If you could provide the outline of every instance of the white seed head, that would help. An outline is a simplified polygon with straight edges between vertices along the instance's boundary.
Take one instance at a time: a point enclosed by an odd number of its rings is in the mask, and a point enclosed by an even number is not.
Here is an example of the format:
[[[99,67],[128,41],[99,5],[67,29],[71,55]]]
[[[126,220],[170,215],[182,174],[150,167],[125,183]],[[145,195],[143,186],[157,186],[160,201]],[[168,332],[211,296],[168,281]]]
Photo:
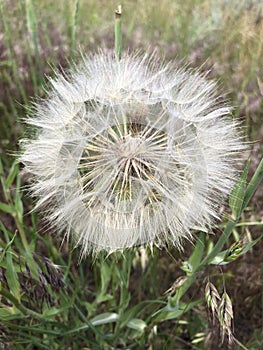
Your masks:
[[[54,79],[50,79],[52,86],[50,94],[46,100],[35,104],[32,115],[27,120],[28,124],[35,126],[36,132],[34,139],[23,140],[23,152],[21,160],[36,179],[31,186],[32,193],[39,198],[37,207],[41,207],[49,222],[65,234],[74,236],[76,244],[81,246],[84,255],[90,252],[96,253],[103,249],[110,252],[145,243],[161,246],[170,242],[180,249],[183,238],[191,239],[191,230],[195,228],[206,229],[218,215],[218,208],[231,190],[236,176],[236,165],[243,147],[238,126],[228,117],[230,108],[222,104],[217,94],[215,82],[207,81],[201,73],[184,68],[178,68],[176,63],[163,64],[153,55],[126,55],[120,61],[101,53],[83,59],[81,64],[70,69],[67,74],[58,74]]]

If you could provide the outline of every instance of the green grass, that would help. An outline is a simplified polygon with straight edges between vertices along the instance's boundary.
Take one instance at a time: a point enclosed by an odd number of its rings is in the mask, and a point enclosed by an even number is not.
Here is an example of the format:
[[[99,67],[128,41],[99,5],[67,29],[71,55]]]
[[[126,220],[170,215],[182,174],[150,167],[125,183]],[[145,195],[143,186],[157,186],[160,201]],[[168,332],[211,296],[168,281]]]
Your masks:
[[[196,245],[187,244],[184,252],[180,253],[171,248],[164,251],[132,250],[106,257],[101,255],[94,261],[90,257],[78,263],[79,250],[74,250],[70,242],[64,242],[46,227],[46,223],[31,211],[33,204],[26,191],[22,190],[28,180],[12,155],[18,151],[18,141],[25,132],[24,118],[34,96],[45,96],[46,75],[52,74],[52,67],[67,67],[71,59],[80,58],[79,47],[84,52],[93,52],[100,48],[114,50],[114,11],[117,4],[113,1],[67,1],[1,0],[0,27],[1,39],[0,86],[0,155],[1,159],[0,174],[1,182],[0,205],[1,220],[0,231],[0,343],[3,349],[173,349],[227,349],[227,344],[220,345],[219,324],[213,324],[207,310],[204,291],[208,276],[221,294],[226,289],[232,300],[234,311],[234,334],[238,341],[234,343],[233,349],[245,348],[255,350],[262,349],[262,292],[260,287],[262,279],[262,210],[261,206],[263,194],[260,185],[262,178],[262,145],[259,141],[263,134],[261,119],[263,110],[262,96],[263,8],[261,1],[226,1],[205,0],[123,1],[123,48],[150,50],[156,49],[160,56],[180,60],[194,67],[202,66],[202,70],[209,71],[208,76],[219,80],[223,91],[234,107],[234,116],[246,126],[247,138],[251,143],[249,154],[251,159],[234,191],[222,220],[214,229],[215,236],[196,232]],[[184,277],[184,283],[170,294],[164,294],[179,277]]]

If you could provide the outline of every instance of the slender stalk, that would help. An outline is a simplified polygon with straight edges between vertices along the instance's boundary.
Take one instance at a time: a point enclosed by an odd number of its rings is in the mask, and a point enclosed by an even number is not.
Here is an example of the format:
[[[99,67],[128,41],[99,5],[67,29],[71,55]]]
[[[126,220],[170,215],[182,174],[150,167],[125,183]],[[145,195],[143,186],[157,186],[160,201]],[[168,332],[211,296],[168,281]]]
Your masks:
[[[39,49],[38,36],[38,30],[37,19],[36,19],[34,6],[32,0],[26,0],[25,4],[26,6],[26,11],[27,25],[29,33],[30,33],[34,49],[34,53],[36,61],[37,70],[38,74],[37,78],[40,79],[42,76],[42,69],[41,65]]]
[[[76,35],[76,26],[78,14],[79,6],[79,0],[75,0],[74,3],[74,7],[72,21],[71,41],[71,57],[73,58],[75,57],[75,53]]]
[[[122,47],[122,27],[121,29],[122,19],[121,21],[122,9],[120,4],[115,12],[115,55],[117,60],[119,60],[121,59]]]
[[[26,252],[31,254],[30,252],[30,248],[27,240],[26,233],[24,229],[23,224],[22,224],[17,216],[17,215],[12,216],[14,217],[16,223],[20,236],[22,243]]]

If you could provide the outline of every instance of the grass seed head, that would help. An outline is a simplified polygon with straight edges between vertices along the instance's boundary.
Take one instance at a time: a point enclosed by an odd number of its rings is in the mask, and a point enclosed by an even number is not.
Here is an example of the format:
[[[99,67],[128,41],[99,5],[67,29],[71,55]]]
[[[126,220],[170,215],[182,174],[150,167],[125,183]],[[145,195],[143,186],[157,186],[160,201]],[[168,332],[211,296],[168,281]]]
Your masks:
[[[211,309],[212,314],[213,318],[213,321],[215,321],[215,315],[217,314],[218,310],[218,304],[220,300],[220,296],[215,286],[210,282],[209,281],[206,285],[205,290],[205,297],[207,304],[208,308]]]
[[[221,299],[218,310],[218,319],[220,324],[221,330],[221,332],[222,344],[226,334],[228,337],[228,343],[232,343],[234,338],[232,332],[232,328],[233,312],[232,303],[230,298],[226,292],[224,292],[221,298]]]

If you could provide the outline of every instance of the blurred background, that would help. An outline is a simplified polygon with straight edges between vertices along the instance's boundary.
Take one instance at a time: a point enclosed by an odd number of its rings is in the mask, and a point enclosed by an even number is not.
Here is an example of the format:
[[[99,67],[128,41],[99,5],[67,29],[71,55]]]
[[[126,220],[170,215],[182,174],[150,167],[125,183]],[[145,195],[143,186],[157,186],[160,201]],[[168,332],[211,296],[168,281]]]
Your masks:
[[[26,132],[24,120],[35,96],[45,97],[48,86],[46,76],[53,75],[53,68],[66,70],[72,60],[77,62],[81,57],[81,53],[93,53],[99,49],[110,51],[114,50],[114,11],[119,3],[115,1],[71,0],[0,0],[0,124],[1,190],[0,197],[1,233],[0,240],[2,252],[12,251],[7,260],[0,258],[0,283],[9,286],[13,295],[17,294],[23,307],[42,315],[42,319],[30,322],[28,311],[20,313],[4,297],[0,297],[0,342],[3,349],[140,349],[242,349],[241,345],[237,343],[230,345],[220,343],[219,330],[210,320],[204,303],[196,306],[182,318],[159,323],[156,335],[153,329],[140,335],[113,329],[108,332],[118,334],[119,340],[104,339],[99,332],[86,329],[70,332],[77,329],[81,321],[102,313],[124,310],[128,304],[136,318],[154,313],[154,308],[138,313],[135,308],[146,300],[153,301],[161,296],[182,273],[180,266],[194,248],[189,244],[183,254],[172,250],[156,251],[154,255],[148,252],[136,251],[126,259],[126,264],[117,258],[101,259],[94,263],[90,258],[78,264],[78,251],[72,251],[72,246],[66,242],[61,246],[62,238],[48,232],[41,218],[30,212],[33,206],[32,200],[21,191],[20,187],[26,184],[27,179],[15,161],[15,155],[19,151],[18,141]],[[241,121],[246,133],[246,140],[250,142],[249,151],[244,157],[251,156],[249,176],[253,174],[262,157],[263,122],[263,2],[254,0],[145,0],[141,1],[122,1],[123,15],[123,50],[155,51],[166,60],[175,59],[194,68],[199,67],[211,78],[218,80],[222,93],[233,107],[233,116]],[[214,284],[222,289],[222,276],[234,306],[234,336],[248,349],[263,349],[262,322],[262,270],[263,244],[259,242],[249,252],[230,264],[220,267],[209,267],[196,283],[197,293],[202,298],[202,280],[208,275],[212,276]],[[230,244],[244,236],[250,242],[262,233],[263,205],[263,188],[259,187],[252,201],[243,213],[241,222],[231,237]],[[125,279],[126,297],[122,296],[125,306],[121,305],[119,284],[123,277],[120,272],[129,271],[129,280]],[[28,268],[22,258],[28,243],[34,256]],[[47,285],[36,282],[33,271],[36,262],[36,275],[41,270],[48,281]],[[214,231],[219,235],[224,225],[224,218],[231,213],[226,205],[222,222]],[[190,289],[187,301],[191,301],[193,294]],[[214,236],[210,236],[208,244],[213,244]],[[139,332],[139,325],[132,330]],[[8,272],[7,265],[13,267]],[[58,273],[57,265],[62,266]]]

